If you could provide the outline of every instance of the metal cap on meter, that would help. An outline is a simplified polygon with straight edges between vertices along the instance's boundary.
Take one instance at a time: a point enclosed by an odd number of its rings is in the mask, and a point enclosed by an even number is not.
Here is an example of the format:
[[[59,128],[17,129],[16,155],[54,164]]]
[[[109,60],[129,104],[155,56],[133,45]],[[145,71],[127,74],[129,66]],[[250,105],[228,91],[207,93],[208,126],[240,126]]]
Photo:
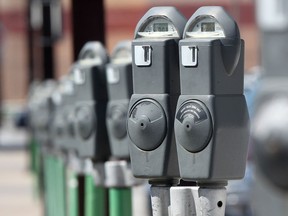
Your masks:
[[[126,159],[130,157],[129,152],[128,144],[127,127],[127,116],[129,101],[132,94],[132,62],[131,41],[122,41],[117,44],[112,53],[111,58],[111,62],[106,66],[107,88],[109,99],[106,117],[107,128],[108,132],[111,151],[112,156],[118,158],[122,158]]]
[[[186,25],[184,30],[183,39],[188,39],[209,40],[216,39],[222,42],[218,46],[222,46],[221,51],[222,58],[224,65],[226,69],[226,73],[230,74],[234,72],[236,66],[239,60],[241,47],[241,42],[239,30],[236,22],[226,12],[222,7],[206,7],[202,7],[196,11],[188,21]],[[197,46],[188,46],[181,46],[182,60],[182,64],[187,67],[192,66],[197,66],[199,57],[199,50]]]
[[[140,38],[145,38],[149,37],[154,38],[161,38],[166,37],[177,38],[181,37],[187,20],[185,18],[175,7],[153,7],[141,18],[136,27],[134,37],[135,39]]]
[[[147,12],[141,19],[138,23],[136,27],[134,38],[137,39],[141,38],[145,39],[149,39],[174,38],[179,39],[182,35],[186,20],[178,11],[175,7],[154,7]],[[135,56],[134,54],[135,61],[136,66],[150,66],[152,62],[151,60],[152,50],[152,46],[149,44],[144,44],[141,46],[135,46],[134,48]]]

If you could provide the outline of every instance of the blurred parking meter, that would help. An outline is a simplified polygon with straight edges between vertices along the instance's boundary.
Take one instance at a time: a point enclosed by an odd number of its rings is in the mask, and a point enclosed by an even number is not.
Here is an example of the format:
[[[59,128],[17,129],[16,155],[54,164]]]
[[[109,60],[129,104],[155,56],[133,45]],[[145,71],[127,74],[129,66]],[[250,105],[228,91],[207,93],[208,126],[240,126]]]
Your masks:
[[[130,165],[129,145],[129,140],[126,126],[129,101],[132,94],[132,62],[131,41],[122,41],[117,44],[112,53],[111,58],[111,62],[106,66],[107,87],[109,99],[106,116],[106,120],[109,140],[111,151],[111,160],[105,163],[106,183],[107,187],[109,187],[109,216],[132,216],[132,202],[131,189],[135,182],[132,176]]]
[[[279,215],[287,215],[288,211],[287,202],[288,180],[288,135],[287,137],[288,115],[287,109],[288,103],[288,64],[287,60],[288,50],[287,40],[288,34],[288,18],[286,12],[288,8],[288,2],[283,0],[261,0],[256,1],[257,22],[260,28],[261,44],[261,58],[262,74],[255,101],[255,115],[253,121],[253,129],[252,134],[253,150],[256,168],[256,175],[255,200],[255,213],[262,216],[274,214]]]
[[[72,71],[75,89],[75,122],[77,146],[77,155],[82,161],[82,171],[84,175],[84,193],[85,197],[84,209],[85,215],[107,215],[107,198],[104,179],[104,162],[110,157],[110,148],[107,135],[106,124],[107,92],[106,81],[106,65],[109,60],[106,50],[100,42],[87,42],[80,52],[78,60],[74,65]]]
[[[111,57],[111,61],[106,68],[107,86],[109,101],[107,110],[106,119],[111,151],[112,158],[129,160],[130,157],[129,152],[129,148],[128,144],[129,140],[127,133],[126,123],[129,101],[133,91],[132,86],[132,64],[131,41],[123,41],[118,43],[112,53]]]
[[[72,80],[71,73],[60,78],[58,88],[52,95],[52,99],[54,106],[54,120],[52,126],[51,136],[53,137],[53,141],[55,148],[60,152],[58,160],[64,164],[63,173],[58,172],[61,174],[60,178],[64,177],[64,183],[63,187],[65,192],[65,201],[63,205],[68,216],[73,216],[78,214],[78,185],[76,173],[80,172],[79,163],[75,155],[75,153],[77,146],[77,142],[75,139],[75,131],[74,118],[75,120],[74,112],[74,108],[75,96],[73,78]]]
[[[42,177],[43,179],[44,200],[45,204],[45,211],[47,215],[64,214],[65,210],[64,209],[65,204],[64,197],[64,183],[63,174],[64,164],[62,160],[58,160],[58,153],[55,149],[53,144],[53,140],[51,134],[54,117],[54,105],[51,97],[57,86],[56,81],[48,80],[37,85],[33,90],[33,95],[29,104],[30,110],[30,122],[33,129],[33,137],[35,137],[35,141],[39,146],[39,154],[38,156],[40,163],[38,171],[40,174],[39,182],[42,182]]]

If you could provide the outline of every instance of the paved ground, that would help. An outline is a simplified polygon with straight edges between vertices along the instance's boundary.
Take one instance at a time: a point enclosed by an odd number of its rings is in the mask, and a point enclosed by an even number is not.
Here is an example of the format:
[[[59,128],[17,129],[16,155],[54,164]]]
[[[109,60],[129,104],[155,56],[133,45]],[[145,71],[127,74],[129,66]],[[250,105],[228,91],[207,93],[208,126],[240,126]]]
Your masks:
[[[43,215],[42,210],[40,203],[37,198],[33,194],[33,179],[27,169],[28,165],[28,157],[26,153],[22,150],[14,151],[5,151],[1,150],[0,153],[0,216],[39,216]]]

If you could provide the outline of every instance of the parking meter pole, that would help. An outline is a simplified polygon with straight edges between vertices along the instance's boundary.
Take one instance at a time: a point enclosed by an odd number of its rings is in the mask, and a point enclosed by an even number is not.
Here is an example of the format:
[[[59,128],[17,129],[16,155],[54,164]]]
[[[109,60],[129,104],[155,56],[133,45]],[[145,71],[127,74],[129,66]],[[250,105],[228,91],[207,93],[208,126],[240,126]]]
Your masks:
[[[170,198],[170,186],[164,186],[166,185],[161,186],[157,185],[158,186],[154,186],[152,185],[150,190],[151,195],[152,213],[153,216],[161,216],[165,215],[169,216],[170,215],[170,211],[169,211],[171,203]]]
[[[45,203],[45,215],[47,216],[51,216],[56,215],[56,210],[54,196],[55,183],[54,180],[56,177],[54,171],[54,166],[53,157],[52,159],[51,155],[45,154],[44,157],[44,181]]]
[[[78,183],[78,175],[81,171],[81,161],[77,158],[75,154],[71,152],[68,152],[67,160],[66,173],[66,180],[67,178],[66,184],[67,198],[66,202],[67,208],[67,216],[78,216],[79,207],[78,202],[79,202]]]
[[[127,187],[128,188],[110,188],[109,191],[109,210],[110,216],[132,216],[132,203],[131,188]]]
[[[108,207],[107,200],[107,190],[104,185],[105,184],[104,179],[104,166],[103,162],[95,163],[93,164],[92,160],[88,159],[86,159],[84,163],[84,169],[83,167],[84,173],[84,197],[85,195],[84,202],[84,210],[85,216],[107,216],[108,214],[107,205]]]
[[[106,205],[107,193],[105,188],[100,186],[96,186],[95,183],[94,177],[91,175],[87,174],[85,177],[85,216],[105,216],[107,211],[106,210]]]
[[[210,187],[212,186],[204,187],[189,187],[172,187],[170,192],[171,200],[171,216],[175,216],[179,215],[183,216],[200,215],[225,216],[226,193],[226,188],[221,186],[217,187]]]
[[[49,171],[48,173],[49,169],[49,165],[48,158],[45,154],[44,157],[43,161],[44,177],[44,200],[45,216],[49,216],[50,206],[49,206],[50,204],[48,200],[49,200],[49,194],[48,185],[49,179],[48,181]]]
[[[64,159],[58,155],[50,152],[46,151],[44,157],[44,167],[43,165],[44,171],[44,192],[45,213],[46,216],[62,215],[66,215],[66,211],[65,184],[65,176]]]
[[[73,170],[69,169],[66,170],[67,186],[66,184],[67,192],[67,216],[77,216],[78,214],[78,189],[77,174]]]
[[[35,196],[41,196],[41,192],[42,190],[41,186],[40,171],[40,149],[38,144],[34,137],[32,136],[29,144],[30,156],[30,169],[33,175],[34,179],[34,188]]]
[[[109,216],[132,216],[132,186],[137,185],[136,179],[133,177],[130,165],[126,160],[117,160],[115,161],[108,161],[105,163],[106,185],[109,189]]]
[[[65,177],[65,173],[64,162],[63,157],[56,156],[54,159],[55,161],[55,170],[57,178],[55,178],[57,189],[59,190],[55,191],[55,198],[57,197],[56,201],[57,200],[58,201],[57,206],[59,216],[60,215],[66,215],[66,201],[65,192],[66,192],[65,188],[65,184],[66,180]]]

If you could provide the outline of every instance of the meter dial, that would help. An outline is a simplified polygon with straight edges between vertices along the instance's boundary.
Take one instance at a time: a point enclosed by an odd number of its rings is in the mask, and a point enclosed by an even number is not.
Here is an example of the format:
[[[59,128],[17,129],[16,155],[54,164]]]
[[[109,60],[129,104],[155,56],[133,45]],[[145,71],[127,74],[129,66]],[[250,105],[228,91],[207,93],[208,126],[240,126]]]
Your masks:
[[[165,17],[161,17],[157,16],[156,17],[152,17],[147,20],[142,26],[139,32],[138,33],[139,36],[144,37],[179,37],[179,35],[175,27],[169,19]]]
[[[176,139],[180,145],[182,145],[187,151],[195,153],[200,151],[204,149],[208,144],[211,138],[212,132],[212,122],[209,111],[204,104],[199,101],[195,100],[190,100],[181,105],[176,115],[175,128]]]
[[[214,17],[210,16],[205,16],[203,17],[199,17],[195,19],[195,20],[190,26],[186,32],[185,35],[186,38],[223,38],[226,36],[222,27],[217,21]]]
[[[125,137],[127,133],[126,125],[127,115],[127,107],[125,110],[125,107],[119,105],[117,106],[118,105],[111,107],[108,111],[108,119],[110,120],[109,122],[111,126],[111,131],[113,136],[118,139],[121,139]]]
[[[82,138],[86,140],[92,135],[95,124],[95,119],[93,111],[90,106],[82,106],[77,109],[76,114],[77,123],[79,132]]]
[[[150,151],[155,149],[160,146],[164,139],[166,135],[167,125],[166,117],[165,113],[160,104],[153,100],[149,99],[140,100],[140,101],[134,105],[130,111],[128,121],[128,133],[130,138],[137,147],[141,149],[146,151]]]

